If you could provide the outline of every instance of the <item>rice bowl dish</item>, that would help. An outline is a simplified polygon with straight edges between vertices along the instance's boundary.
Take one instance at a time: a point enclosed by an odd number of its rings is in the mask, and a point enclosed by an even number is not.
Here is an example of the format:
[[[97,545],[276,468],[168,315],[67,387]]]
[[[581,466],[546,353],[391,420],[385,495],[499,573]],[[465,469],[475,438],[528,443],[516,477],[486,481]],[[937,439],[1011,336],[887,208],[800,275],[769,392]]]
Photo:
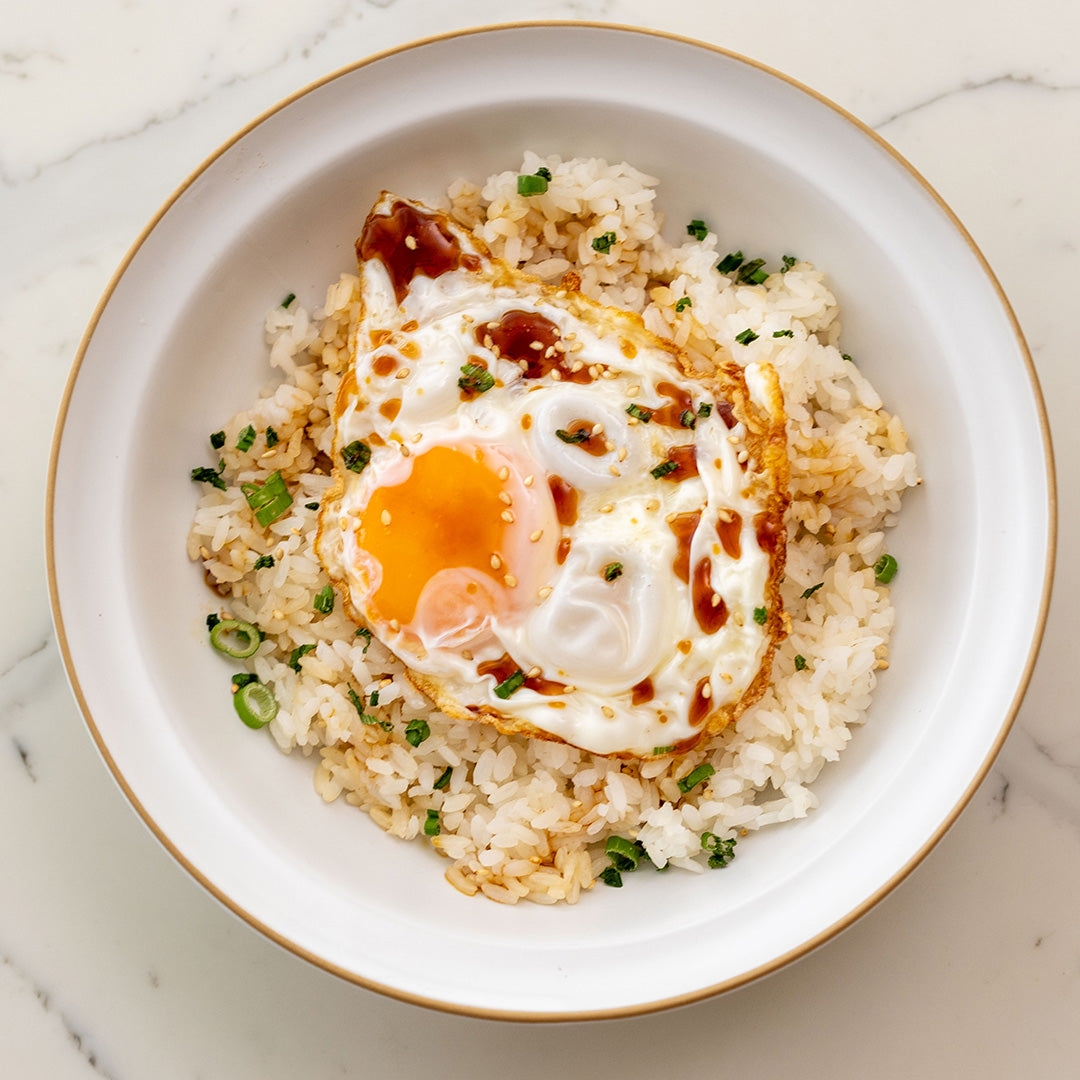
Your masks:
[[[188,540],[188,555],[201,564],[217,598],[207,605],[210,618],[257,626],[261,638],[245,665],[258,684],[272,689],[277,708],[267,728],[281,750],[311,755],[318,795],[356,805],[391,836],[428,843],[446,858],[445,877],[460,892],[502,902],[573,903],[599,880],[615,886],[638,864],[701,873],[730,864],[737,843],[762,827],[803,817],[818,805],[811,785],[866,720],[878,673],[886,667],[894,615],[887,586],[897,566],[887,553],[886,530],[895,523],[903,492],[920,481],[900,418],[890,414],[854,359],[842,352],[839,309],[819,270],[792,252],[771,266],[728,247],[732,224],[719,219],[668,223],[665,240],[655,180],[629,165],[526,154],[519,168],[449,185],[443,211],[496,259],[553,287],[572,274],[589,302],[637,315],[646,331],[707,365],[767,366],[778,378],[786,414],[788,510],[785,576],[778,589],[768,685],[747,709],[686,749],[654,741],[631,760],[448,715],[417,690],[400,658],[343,602],[315,549],[320,513],[333,488],[342,444],[335,445],[335,402],[355,356],[351,342],[365,309],[359,275],[345,273],[328,288],[324,306],[309,314],[293,300],[271,310],[264,329],[277,384],[216,432],[208,475]],[[291,498],[277,518],[260,525],[248,495],[265,489],[276,474]],[[519,177],[550,175],[544,192],[520,194]]]

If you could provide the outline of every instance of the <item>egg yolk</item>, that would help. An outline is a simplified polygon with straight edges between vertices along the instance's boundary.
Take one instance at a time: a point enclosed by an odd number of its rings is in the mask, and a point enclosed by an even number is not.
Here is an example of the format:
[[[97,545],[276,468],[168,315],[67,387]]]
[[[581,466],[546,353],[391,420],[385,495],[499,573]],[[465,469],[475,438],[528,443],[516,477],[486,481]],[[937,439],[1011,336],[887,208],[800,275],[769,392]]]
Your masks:
[[[360,516],[358,543],[382,568],[382,578],[371,600],[383,619],[404,625],[413,621],[421,594],[427,582],[442,570],[471,569],[501,583],[509,572],[501,553],[507,549],[508,505],[501,497],[505,484],[491,470],[481,449],[465,450],[440,445],[414,458],[409,476],[398,485],[376,488]],[[499,564],[493,568],[493,555]]]

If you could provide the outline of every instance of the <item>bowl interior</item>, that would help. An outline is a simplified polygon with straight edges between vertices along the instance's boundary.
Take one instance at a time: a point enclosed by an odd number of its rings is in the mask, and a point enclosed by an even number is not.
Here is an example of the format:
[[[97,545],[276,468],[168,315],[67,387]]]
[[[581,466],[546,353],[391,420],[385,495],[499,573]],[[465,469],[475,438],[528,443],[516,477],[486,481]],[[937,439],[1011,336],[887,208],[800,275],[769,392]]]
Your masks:
[[[437,40],[341,73],[264,118],[193,177],[139,245],[87,340],[58,445],[51,558],[69,669],[98,742],[129,797],[163,840],[213,891],[267,933],[327,967],[398,994],[469,1011],[550,1016],[637,1010],[738,982],[821,940],[897,878],[926,848],[984,770],[1007,724],[1039,629],[1049,541],[1048,482],[1040,409],[1021,341],[980,258],[936,200],[899,160],[843,115],[797,86],[731,55],[645,33],[582,26],[529,26]],[[440,858],[422,846],[394,841],[346,805],[324,806],[311,789],[312,760],[286,756],[236,722],[227,694],[231,668],[205,647],[204,617],[212,601],[183,546],[197,493],[187,478],[192,466],[208,462],[206,437],[271,381],[261,337],[262,315],[290,291],[314,309],[338,273],[353,269],[353,240],[381,188],[433,199],[455,178],[517,168],[522,150],[625,159],[658,178],[668,237],[676,242],[693,216],[707,219],[726,245],[776,260],[791,252],[824,269],[841,303],[845,346],[907,426],[926,484],[910,495],[889,547],[902,565],[893,590],[898,616],[888,672],[881,678],[869,722],[815,786],[823,805],[805,820],[756,834],[725,875],[641,875],[570,908],[503,907],[463,897],[443,882]],[[514,59],[526,53],[549,75],[538,98]]]

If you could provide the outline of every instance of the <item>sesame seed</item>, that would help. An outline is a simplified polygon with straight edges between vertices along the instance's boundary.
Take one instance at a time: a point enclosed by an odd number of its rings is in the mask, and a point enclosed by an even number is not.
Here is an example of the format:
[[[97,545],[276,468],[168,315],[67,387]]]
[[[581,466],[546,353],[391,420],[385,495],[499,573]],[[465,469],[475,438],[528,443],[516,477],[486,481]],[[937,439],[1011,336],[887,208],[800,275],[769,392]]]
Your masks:
[[[725,523],[729,523],[733,520],[731,512],[725,509],[718,509],[717,514],[719,520]]]
[[[730,435],[726,438],[728,442],[733,445],[737,445],[740,441],[739,436],[735,435]]]
[[[505,481],[509,478],[510,470],[508,466],[502,466],[497,472],[497,476],[500,481]]]
[[[200,546],[199,550],[200,556],[204,559],[211,559],[211,554],[205,546]]]
[[[414,444],[419,442],[423,437],[423,432],[417,432],[412,436],[411,440]]]
[[[515,519],[513,513],[509,510],[504,510],[500,516],[502,520],[508,523],[513,523]]]
[[[543,534],[543,530],[539,529],[530,534],[529,538],[531,542],[538,542],[541,538]]]
[[[596,423],[593,427],[591,433],[593,435],[600,435],[604,433],[604,427],[602,423]]]
[[[553,368],[550,373],[550,376],[553,381],[561,381],[562,377],[562,372],[557,368]]]
[[[526,678],[535,678],[541,675],[542,671],[541,667],[535,666],[531,668],[526,672]]]
[[[524,487],[531,487],[534,482],[534,476],[531,474],[524,478],[523,483]]]
[[[499,325],[498,321],[493,320],[486,323],[486,328],[492,330],[497,329]]]
[[[702,697],[707,700],[712,697],[712,689],[711,685],[707,683],[702,689],[701,694]]]
[[[554,356],[555,352],[554,346],[549,346],[544,353],[544,358],[550,358]]]
[[[731,675],[727,673],[722,673],[720,677],[724,682],[729,684],[732,683],[733,679]]]
[[[519,360],[518,365],[522,371],[527,371],[530,363],[526,360]]]
[[[405,246],[411,250],[416,250],[418,245],[417,246],[417,241],[414,237],[410,235],[405,238]]]
[[[395,379],[402,380],[409,377],[411,371],[407,368],[399,368],[395,373]]]
[[[636,385],[631,385],[633,386],[628,387],[625,392],[627,397],[636,397],[640,392],[640,386]]]
[[[748,451],[744,449],[737,454],[737,459],[739,463],[744,463],[748,460],[749,456]]]
[[[624,446],[619,448],[618,452],[617,457],[620,462],[625,461],[628,455],[628,449]]]
[[[501,352],[499,346],[493,345],[491,349],[493,354],[496,359],[501,359]]]
[[[582,351],[584,348],[584,343],[575,341],[569,347],[569,351],[572,353],[576,353]]]
[[[627,420],[628,426],[636,426],[639,422],[636,417],[629,416]]]
[[[281,610],[275,609],[272,613],[272,617],[277,620],[283,619],[284,614]]]
[[[737,610],[733,613],[732,618],[736,625],[742,627],[745,622],[745,618],[742,612]]]
[[[617,477],[621,477],[621,472],[615,464],[611,464],[609,467],[609,472],[612,476]]]
[[[713,593],[710,600],[711,607],[718,607],[721,601],[720,595],[716,593]]]
[[[381,521],[384,526],[389,526],[391,522],[391,515],[388,510],[384,509],[381,514]]]
[[[599,510],[600,513],[608,513],[613,512],[614,508],[613,504],[607,503],[600,507]]]
[[[542,600],[547,598],[551,593],[553,591],[551,586],[542,586],[538,591],[538,598]]]
[[[508,574],[504,578],[505,585],[509,588],[515,588],[519,582],[514,575]]]
[[[656,511],[660,505],[659,500],[654,499],[650,499],[645,505],[646,510],[651,511]]]
[[[384,689],[392,685],[394,679],[387,677],[380,680],[379,685],[379,689]]]
[[[486,348],[491,349],[493,342],[492,338],[490,334],[486,334],[484,337],[483,343]]]
[[[566,346],[564,342],[558,339],[552,346],[556,352],[565,353],[566,349]]]
[[[613,380],[619,377],[619,373],[610,369],[604,369],[601,373],[601,378]]]
[[[467,650],[462,650],[460,654],[462,658],[467,661],[471,661],[474,659],[474,655],[471,651]]]
[[[592,378],[595,379],[599,378],[601,370],[599,366],[594,364],[589,367],[589,373]]]
[[[507,492],[503,491],[499,493],[499,500],[508,506],[512,505],[512,496]]]
[[[564,693],[568,694],[576,692],[576,686],[571,684],[567,684],[564,689]]]
[[[530,343],[529,348],[536,351],[540,351],[544,349],[543,342],[539,340],[535,340]]]
[[[607,718],[613,718],[615,714],[614,710],[610,706],[602,706],[602,711],[603,715]]]
[[[274,456],[277,450],[271,449],[264,452],[261,456],[262,459],[268,458]]]
[[[571,373],[576,373],[584,369],[585,365],[584,361],[579,359],[574,362],[571,367]]]
[[[411,457],[411,452],[408,446],[404,444],[400,444],[399,448],[403,457]]]
[[[391,631],[397,633],[400,629],[400,625],[399,621],[395,619],[391,619],[388,624]]]
[[[498,570],[502,567],[501,559],[495,554],[493,554],[490,559],[490,565],[493,570]]]

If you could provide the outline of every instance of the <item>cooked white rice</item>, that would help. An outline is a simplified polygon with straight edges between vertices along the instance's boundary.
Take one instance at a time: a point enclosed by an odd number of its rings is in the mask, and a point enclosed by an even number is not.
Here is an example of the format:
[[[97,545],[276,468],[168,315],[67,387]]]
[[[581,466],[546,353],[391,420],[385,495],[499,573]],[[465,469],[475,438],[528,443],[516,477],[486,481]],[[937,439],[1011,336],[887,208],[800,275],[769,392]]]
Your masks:
[[[562,744],[500,734],[485,723],[452,721],[434,710],[403,676],[401,664],[376,640],[367,643],[336,603],[329,615],[314,610],[313,598],[329,582],[312,550],[318,501],[329,484],[332,431],[328,407],[348,360],[346,342],[358,306],[358,278],[346,273],[328,289],[325,306],[311,315],[295,304],[271,311],[265,323],[270,363],[281,371],[277,385],[225,427],[225,492],[207,485],[196,512],[187,547],[221,597],[217,612],[257,624],[265,635],[250,669],[274,690],[281,707],[269,730],[282,751],[318,752],[314,787],[327,802],[343,797],[395,837],[429,842],[449,860],[445,877],[460,891],[501,901],[574,902],[608,863],[603,844],[613,834],[638,839],[654,864],[700,872],[707,866],[702,834],[734,839],[764,826],[805,816],[819,801],[809,786],[866,719],[879,669],[885,668],[894,608],[873,571],[905,489],[919,482],[903,429],[853,362],[840,353],[838,308],[819,271],[803,261],[757,285],[737,284],[714,269],[722,254],[715,233],[674,246],[661,236],[662,219],[653,206],[657,181],[624,164],[526,154],[521,169],[495,175],[480,187],[462,179],[449,188],[449,211],[504,259],[552,282],[573,268],[588,296],[642,313],[648,328],[683,345],[702,365],[721,347],[743,362],[769,360],[779,372],[788,411],[792,499],[784,599],[792,630],[774,658],[772,689],[728,731],[682,756],[638,763],[598,757]],[[280,469],[295,499],[290,512],[265,529],[256,524],[239,484],[263,479]],[[533,173],[543,164],[553,173],[547,194],[525,198],[516,194],[517,172]],[[348,694],[350,687],[367,698],[378,689],[378,705],[365,709],[388,727],[363,722]],[[676,781],[705,761],[716,771],[686,796]],[[405,739],[405,724],[415,716],[427,719],[431,735],[414,749]],[[260,434],[248,453],[235,450],[237,435],[249,424]],[[610,230],[620,239],[606,255],[592,250],[591,240]],[[423,836],[429,809],[438,812],[439,835]],[[288,661],[301,645],[314,645],[293,670]],[[748,327],[759,336],[749,346],[734,343]],[[268,450],[263,433],[269,426],[281,440]],[[273,567],[252,568],[262,554],[274,556]],[[693,306],[677,314],[674,304],[686,295]]]

